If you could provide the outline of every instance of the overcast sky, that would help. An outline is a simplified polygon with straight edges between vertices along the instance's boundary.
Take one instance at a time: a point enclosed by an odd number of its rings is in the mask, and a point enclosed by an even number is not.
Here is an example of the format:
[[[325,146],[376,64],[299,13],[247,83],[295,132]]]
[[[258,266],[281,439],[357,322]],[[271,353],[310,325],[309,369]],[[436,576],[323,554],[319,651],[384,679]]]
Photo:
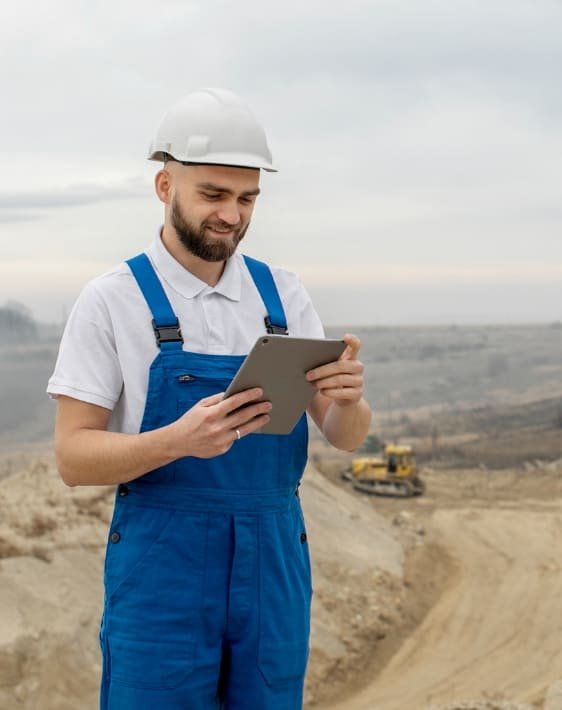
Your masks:
[[[61,320],[86,280],[148,246],[161,222],[161,206],[152,193],[152,177],[158,165],[146,160],[147,147],[165,109],[189,91],[206,86],[228,87],[243,96],[264,125],[279,173],[262,175],[262,191],[243,251],[299,272],[326,324],[362,324],[543,321],[562,320],[562,3],[558,0],[348,0],[344,3],[286,0],[282,3],[171,0],[19,1],[0,8],[0,48],[2,165],[0,177],[0,305],[9,298],[25,303],[43,320]]]

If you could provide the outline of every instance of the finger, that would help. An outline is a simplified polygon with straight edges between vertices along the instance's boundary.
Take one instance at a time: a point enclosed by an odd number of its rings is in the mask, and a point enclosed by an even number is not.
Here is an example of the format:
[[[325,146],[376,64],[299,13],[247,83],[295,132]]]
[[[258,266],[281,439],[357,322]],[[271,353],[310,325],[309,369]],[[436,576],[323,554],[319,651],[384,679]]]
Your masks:
[[[240,431],[241,438],[244,436],[257,431],[267,424],[270,420],[270,415],[264,414],[253,419],[245,424],[236,428]]]
[[[260,388],[252,388],[225,398],[223,397],[218,407],[220,416],[226,416],[235,410],[256,400],[263,396],[263,390]]]
[[[251,405],[247,405],[231,413],[225,420],[225,426],[230,429],[234,429],[242,427],[257,417],[268,414],[272,408],[272,403],[267,401]]]
[[[346,347],[340,358],[336,361],[314,369],[307,372],[305,377],[309,381],[313,381],[323,377],[329,376],[336,371],[341,371],[342,363],[350,363],[357,362],[357,356],[362,343],[359,338],[352,334],[346,334],[343,339],[346,343]],[[364,366],[361,363],[361,372]]]
[[[325,365],[309,371],[306,375],[306,379],[310,382],[316,381],[340,374],[362,374],[364,369],[363,363],[358,360],[339,360],[339,361]]]
[[[361,388],[363,384],[363,378],[359,375],[353,375],[345,374],[322,379],[315,382],[315,385],[318,390],[322,392],[329,389],[338,388],[347,388],[351,387],[356,388]]]
[[[362,396],[362,390],[358,388],[347,387],[345,388],[335,388],[323,390],[322,389],[321,394],[331,399],[341,402],[352,402],[359,401]]]
[[[361,347],[361,343],[360,339],[356,336],[352,334],[344,334],[343,340],[346,344],[346,348],[340,357],[340,360],[355,360]]]
[[[201,399],[199,403],[203,406],[212,406],[221,402],[224,398],[224,391]]]

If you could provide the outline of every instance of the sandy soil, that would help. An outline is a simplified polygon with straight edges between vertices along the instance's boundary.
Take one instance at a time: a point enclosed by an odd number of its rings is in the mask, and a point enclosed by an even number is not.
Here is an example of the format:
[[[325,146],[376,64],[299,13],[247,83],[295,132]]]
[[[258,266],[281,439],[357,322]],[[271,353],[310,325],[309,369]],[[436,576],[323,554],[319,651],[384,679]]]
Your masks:
[[[10,475],[0,482],[0,667],[0,708],[8,710],[70,710],[95,708],[97,704],[97,687],[100,665],[96,640],[100,609],[103,552],[112,493],[109,489],[67,489],[57,477],[51,460],[38,459],[23,472]]]
[[[312,649],[306,692],[307,707],[336,710],[561,710],[553,689],[562,677],[562,568],[560,559],[562,528],[562,464],[529,464],[517,471],[491,472],[484,470],[426,472],[427,495],[413,500],[371,498],[354,492],[338,476],[342,461],[336,460],[321,474],[310,468],[302,488],[314,563],[314,587]],[[103,552],[112,499],[111,489],[67,489],[58,479],[51,460],[38,458],[25,472],[9,474],[0,484],[0,708],[31,710],[95,710],[100,666],[97,644]]]
[[[561,566],[562,512],[562,462],[545,466],[527,466],[527,470],[498,472],[476,471],[426,474],[428,493],[424,498],[408,501],[374,499],[372,505],[389,516],[407,505],[409,519],[424,523],[428,542],[450,559],[450,563],[444,586],[427,614],[383,668],[373,667],[349,683],[339,701],[325,705],[326,710],[412,710],[441,707],[453,710],[464,708],[562,708],[560,698],[543,703],[548,692],[562,676],[562,570]],[[410,595],[425,594],[418,580],[412,579]],[[431,566],[421,572],[424,579],[432,575]]]
[[[104,549],[113,496],[112,488],[66,488],[59,479],[51,459],[37,459],[22,472],[13,473],[13,464],[0,486],[0,708],[12,710],[92,710],[96,709],[100,666],[97,638],[102,599],[102,573]],[[389,613],[380,601],[383,593],[397,599],[403,593],[403,549],[392,523],[374,512],[369,503],[332,484],[311,468],[306,474],[301,494],[307,515],[308,536],[313,540],[313,570],[315,591],[311,662],[306,687],[307,702],[320,701],[327,693],[327,679],[334,672],[344,684],[364,652],[365,644],[386,635],[400,618],[400,607]],[[367,609],[370,623],[365,623]]]

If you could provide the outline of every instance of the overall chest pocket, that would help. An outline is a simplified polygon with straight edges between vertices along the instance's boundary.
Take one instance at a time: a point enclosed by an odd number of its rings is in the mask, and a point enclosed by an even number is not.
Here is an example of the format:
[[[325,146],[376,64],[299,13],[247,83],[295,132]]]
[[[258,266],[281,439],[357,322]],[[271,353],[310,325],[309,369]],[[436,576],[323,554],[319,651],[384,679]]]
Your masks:
[[[173,377],[173,390],[177,404],[177,412],[179,417],[197,404],[201,400],[225,391],[230,383],[230,379],[225,377],[217,378],[206,375],[193,374],[188,372],[175,373]]]

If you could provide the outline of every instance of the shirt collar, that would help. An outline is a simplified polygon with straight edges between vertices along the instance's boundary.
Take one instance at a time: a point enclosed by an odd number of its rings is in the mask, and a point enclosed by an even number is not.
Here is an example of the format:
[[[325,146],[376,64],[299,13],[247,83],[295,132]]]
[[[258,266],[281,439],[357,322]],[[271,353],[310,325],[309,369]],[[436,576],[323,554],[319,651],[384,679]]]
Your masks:
[[[168,251],[162,242],[159,229],[157,237],[147,250],[148,255],[159,275],[169,286],[185,298],[194,298],[205,291],[222,295],[233,301],[239,301],[241,297],[241,283],[242,279],[241,268],[241,256],[237,254],[227,260],[224,270],[218,283],[213,288],[198,278],[179,263]]]

